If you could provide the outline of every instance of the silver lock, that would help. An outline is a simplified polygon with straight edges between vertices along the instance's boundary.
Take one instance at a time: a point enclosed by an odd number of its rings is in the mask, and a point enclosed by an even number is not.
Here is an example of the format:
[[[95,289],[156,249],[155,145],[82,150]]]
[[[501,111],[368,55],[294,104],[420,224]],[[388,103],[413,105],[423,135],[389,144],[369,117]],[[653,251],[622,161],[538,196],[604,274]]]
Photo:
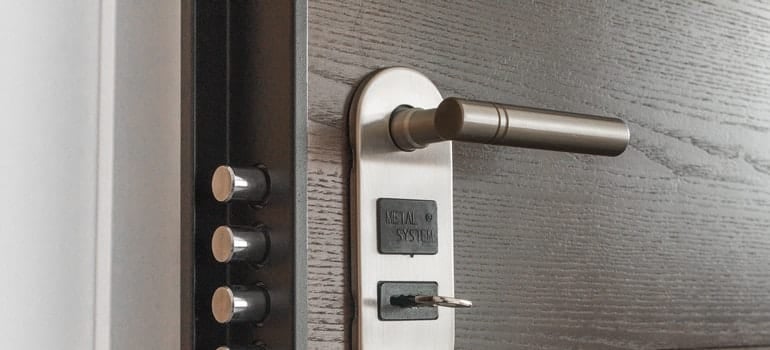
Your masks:
[[[353,325],[353,348],[361,350],[397,349],[401,350],[454,349],[454,308],[470,307],[473,303],[454,297],[454,274],[452,141],[460,141],[610,156],[617,156],[625,150],[630,138],[630,131],[624,122],[619,119],[453,98],[444,99],[435,85],[424,75],[412,69],[398,67],[384,69],[371,74],[357,88],[348,111],[350,139],[353,156],[350,192],[353,290],[356,314]],[[435,286],[435,290],[403,293],[395,291],[407,285]],[[382,295],[382,287],[390,288],[386,296]]]

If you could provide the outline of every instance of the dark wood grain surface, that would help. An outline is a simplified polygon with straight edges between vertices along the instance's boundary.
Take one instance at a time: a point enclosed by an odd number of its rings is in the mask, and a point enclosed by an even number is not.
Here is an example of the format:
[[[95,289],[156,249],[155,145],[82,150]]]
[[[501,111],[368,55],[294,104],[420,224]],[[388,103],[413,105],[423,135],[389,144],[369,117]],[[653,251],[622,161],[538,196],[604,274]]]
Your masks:
[[[457,296],[474,300],[475,308],[457,312],[457,349],[692,349],[770,344],[770,3],[763,1],[390,1],[310,0],[309,5],[309,311],[310,349],[347,349],[351,314],[349,293],[347,183],[350,162],[344,108],[354,85],[367,73],[377,68],[400,65],[417,68],[434,80],[444,94],[545,108],[619,117],[630,123],[632,144],[621,158],[606,158],[467,144],[455,144],[455,223]]]

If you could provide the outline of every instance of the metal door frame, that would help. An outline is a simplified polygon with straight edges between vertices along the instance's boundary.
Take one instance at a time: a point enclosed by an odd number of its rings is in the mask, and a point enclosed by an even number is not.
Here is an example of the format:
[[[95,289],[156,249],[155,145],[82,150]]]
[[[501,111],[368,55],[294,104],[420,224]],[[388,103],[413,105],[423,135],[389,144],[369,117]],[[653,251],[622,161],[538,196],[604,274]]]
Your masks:
[[[304,0],[280,1],[274,2],[182,0],[182,164],[181,287],[182,292],[181,323],[182,349],[212,350],[233,340],[235,344],[263,341],[273,349],[304,349],[307,341],[306,200],[307,100],[307,6]],[[277,228],[272,238],[271,259],[259,270],[216,263],[211,257],[209,245],[212,227],[225,223],[242,223],[256,219]],[[254,209],[245,205],[216,203],[208,188],[209,174],[217,164],[245,165],[252,162],[264,164],[274,177],[270,201],[264,208]],[[271,293],[273,311],[263,324],[219,325],[209,311],[210,289],[240,281],[265,281]]]

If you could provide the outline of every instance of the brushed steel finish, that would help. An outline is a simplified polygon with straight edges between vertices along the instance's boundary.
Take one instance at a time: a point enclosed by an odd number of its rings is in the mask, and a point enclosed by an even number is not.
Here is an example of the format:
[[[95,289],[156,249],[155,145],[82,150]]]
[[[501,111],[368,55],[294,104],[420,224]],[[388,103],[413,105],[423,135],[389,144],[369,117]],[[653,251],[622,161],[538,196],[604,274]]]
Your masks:
[[[430,108],[440,103],[442,98],[438,90],[430,80],[419,72],[406,68],[388,68],[372,74],[358,87],[349,110],[351,143],[354,155],[351,177],[351,222],[352,282],[356,314],[353,324],[353,348],[368,350],[389,349],[412,350],[437,349],[454,349],[455,325],[454,308],[439,308],[438,320],[400,321],[383,322],[378,319],[378,281],[434,281],[438,283],[438,295],[454,295],[453,212],[452,142],[434,143],[413,152],[403,152],[391,141],[389,127],[391,113],[400,105],[405,104],[418,108]],[[378,198],[426,199],[436,201],[438,222],[438,253],[434,255],[380,255],[377,248],[376,203]]]
[[[228,202],[232,200],[243,200],[253,202],[263,202],[269,189],[269,180],[265,171],[256,167],[251,167],[237,168],[224,165],[217,167],[212,176],[211,185],[212,193],[217,201],[222,202]]]
[[[490,102],[474,101],[455,98],[446,98],[434,109],[410,108],[403,106],[393,113],[390,126],[392,139],[400,149],[410,151],[426,147],[430,143],[450,140],[539,149],[610,156],[617,156],[625,150],[629,142],[630,132],[625,123],[620,119],[532,108],[498,104]]]
[[[418,72],[405,68],[389,68],[374,73],[358,88],[349,111],[351,144],[354,152],[354,161],[351,173],[351,216],[353,264],[353,288],[357,314],[354,323],[354,347],[358,349],[452,349],[454,345],[454,307],[472,307],[471,301],[449,297],[419,295],[408,299],[416,306],[444,306],[438,320],[386,322],[379,321],[377,313],[377,285],[379,281],[436,281],[439,285],[439,295],[454,295],[452,192],[452,149],[450,140],[612,156],[620,155],[627,146],[630,136],[628,127],[618,119],[450,98],[442,100],[440,93],[430,80]],[[435,255],[416,256],[379,254],[377,250],[376,201],[380,198],[426,199],[437,201],[439,224],[438,231],[439,253]]]
[[[233,227],[223,225],[218,227],[213,233],[211,243],[212,254],[217,261],[223,263],[227,263],[231,261],[246,261],[259,263],[265,259],[269,248],[269,242],[267,229],[263,224],[253,228]]]
[[[236,286],[230,287],[224,286],[216,289],[212,296],[211,305],[212,314],[217,322],[224,324],[231,322],[254,321],[259,322],[265,318],[269,309],[269,297],[267,292],[264,288],[258,287],[253,287],[249,288],[240,286]]]

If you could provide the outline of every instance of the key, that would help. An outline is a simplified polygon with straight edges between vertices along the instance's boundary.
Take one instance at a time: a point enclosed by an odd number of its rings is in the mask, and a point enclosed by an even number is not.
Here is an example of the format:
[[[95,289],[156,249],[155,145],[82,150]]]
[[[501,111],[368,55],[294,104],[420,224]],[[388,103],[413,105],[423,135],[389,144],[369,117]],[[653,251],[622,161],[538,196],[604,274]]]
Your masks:
[[[390,301],[391,305],[403,307],[436,307],[438,306],[456,308],[467,308],[472,307],[472,302],[468,300],[454,298],[450,297],[438,296],[414,295],[401,295],[397,296],[391,296]]]

